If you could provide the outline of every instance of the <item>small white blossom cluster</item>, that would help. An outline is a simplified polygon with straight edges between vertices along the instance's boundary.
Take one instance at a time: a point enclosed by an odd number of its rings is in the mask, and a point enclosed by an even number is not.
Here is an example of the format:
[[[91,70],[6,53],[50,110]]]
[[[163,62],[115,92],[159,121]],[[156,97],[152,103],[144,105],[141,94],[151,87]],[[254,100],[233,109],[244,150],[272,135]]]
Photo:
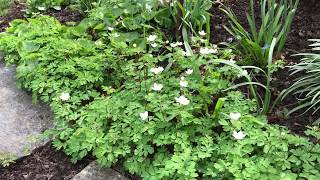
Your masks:
[[[153,48],[155,48],[159,45],[155,42],[157,38],[157,35],[150,35],[147,39],[147,40]]]
[[[182,46],[184,44],[181,42],[176,42],[174,43],[170,43],[170,45],[173,49],[174,48],[178,46]]]
[[[63,101],[68,101],[70,98],[70,94],[68,92],[65,92],[61,93],[59,98]]]
[[[237,140],[241,140],[245,138],[246,136],[246,134],[242,131],[236,131],[234,130],[232,134],[233,137]],[[233,121],[238,121],[241,117],[241,113],[237,112],[232,112],[229,114],[229,118],[231,119],[231,121],[235,122]]]
[[[247,76],[248,75],[248,71],[247,70],[243,70],[238,74],[238,78],[239,77]]]
[[[161,73],[164,69],[164,68],[160,66],[160,67],[155,68],[151,68],[150,71],[155,74],[156,74],[156,75]]]
[[[216,49],[206,47],[204,48],[200,48],[200,54],[205,55],[214,54],[218,52],[218,50]]]
[[[175,101],[181,105],[188,105],[190,102],[190,100],[183,95],[179,96],[181,97],[175,97]],[[160,67],[151,68],[150,71],[156,75],[160,74],[164,69],[163,67],[159,66]],[[154,83],[151,89],[155,91],[160,91],[162,90],[164,86],[162,84]],[[180,87],[184,88],[188,86],[188,82],[185,79],[185,77],[181,77],[180,80]],[[144,121],[148,119],[148,111],[143,112],[139,113],[139,115],[142,121]],[[187,69],[185,72],[186,75],[190,75],[193,73],[193,69]]]
[[[201,36],[205,36],[206,34],[203,30],[201,31],[199,31],[199,35]]]

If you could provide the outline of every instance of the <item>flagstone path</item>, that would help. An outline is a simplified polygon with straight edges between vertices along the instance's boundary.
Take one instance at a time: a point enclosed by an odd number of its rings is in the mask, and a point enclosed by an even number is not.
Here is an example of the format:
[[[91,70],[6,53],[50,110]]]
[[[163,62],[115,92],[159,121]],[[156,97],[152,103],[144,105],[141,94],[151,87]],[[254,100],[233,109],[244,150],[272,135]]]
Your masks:
[[[18,158],[24,156],[30,152],[35,148],[42,144],[38,142],[34,142],[34,139],[38,137],[43,131],[52,126],[51,114],[48,107],[40,103],[36,104],[32,104],[32,100],[30,95],[24,91],[20,90],[16,87],[14,67],[6,68],[0,56],[0,154],[9,153],[16,156]]]

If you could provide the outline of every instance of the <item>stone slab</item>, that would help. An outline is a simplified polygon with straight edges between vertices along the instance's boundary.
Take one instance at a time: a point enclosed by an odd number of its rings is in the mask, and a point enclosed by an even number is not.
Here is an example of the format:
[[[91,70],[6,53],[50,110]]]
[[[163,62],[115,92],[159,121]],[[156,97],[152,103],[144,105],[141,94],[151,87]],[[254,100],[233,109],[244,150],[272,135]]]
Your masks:
[[[95,161],[91,163],[79,173],[71,179],[74,180],[130,180],[116,171],[112,169],[108,168],[101,168],[96,161]]]
[[[20,90],[16,87],[15,78],[15,68],[13,67],[7,68],[4,64],[0,56],[0,153],[9,153],[16,156],[18,158],[26,155],[30,152],[37,147],[41,145],[46,142],[35,142],[32,140],[39,136],[43,131],[52,126],[52,116],[48,106],[40,103],[36,104],[32,104],[32,100],[31,95],[22,90]]]

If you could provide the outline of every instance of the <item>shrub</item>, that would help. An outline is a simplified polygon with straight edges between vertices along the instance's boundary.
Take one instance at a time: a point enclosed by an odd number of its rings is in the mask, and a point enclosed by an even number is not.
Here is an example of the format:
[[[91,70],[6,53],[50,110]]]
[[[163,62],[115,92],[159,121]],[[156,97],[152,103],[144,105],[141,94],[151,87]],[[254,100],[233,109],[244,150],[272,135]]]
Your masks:
[[[310,45],[312,48],[313,52],[309,53],[302,53],[297,56],[304,56],[301,61],[301,62],[297,64],[290,67],[292,71],[291,75],[295,75],[299,74],[299,77],[295,78],[294,84],[287,89],[285,94],[284,94],[283,98],[290,94],[297,95],[298,101],[299,101],[299,105],[290,111],[288,115],[292,114],[292,113],[302,109],[307,109],[304,111],[313,111],[313,114],[320,110],[320,105],[320,52],[319,54],[320,46],[320,39],[312,39],[311,42],[314,42]],[[319,118],[317,122],[319,122]]]

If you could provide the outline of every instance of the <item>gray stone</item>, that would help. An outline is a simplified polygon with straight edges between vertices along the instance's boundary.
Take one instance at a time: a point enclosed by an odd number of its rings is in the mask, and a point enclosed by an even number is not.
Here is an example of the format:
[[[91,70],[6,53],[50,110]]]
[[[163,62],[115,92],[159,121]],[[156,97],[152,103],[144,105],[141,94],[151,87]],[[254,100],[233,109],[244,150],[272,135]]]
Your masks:
[[[9,68],[5,66],[0,57],[0,153],[9,153],[14,155],[18,158],[26,155],[36,148],[44,143],[44,141],[40,142],[35,142],[34,139],[38,137],[45,130],[52,126],[52,118],[49,108],[43,104],[40,103],[36,104],[32,104],[32,100],[31,95],[22,90],[20,90],[16,87],[15,78],[15,74],[14,67]]]
[[[95,161],[90,164],[78,174],[75,176],[74,176],[72,180],[127,180],[129,179],[125,177],[116,171],[112,170],[114,169],[106,168],[101,168],[96,161]]]

